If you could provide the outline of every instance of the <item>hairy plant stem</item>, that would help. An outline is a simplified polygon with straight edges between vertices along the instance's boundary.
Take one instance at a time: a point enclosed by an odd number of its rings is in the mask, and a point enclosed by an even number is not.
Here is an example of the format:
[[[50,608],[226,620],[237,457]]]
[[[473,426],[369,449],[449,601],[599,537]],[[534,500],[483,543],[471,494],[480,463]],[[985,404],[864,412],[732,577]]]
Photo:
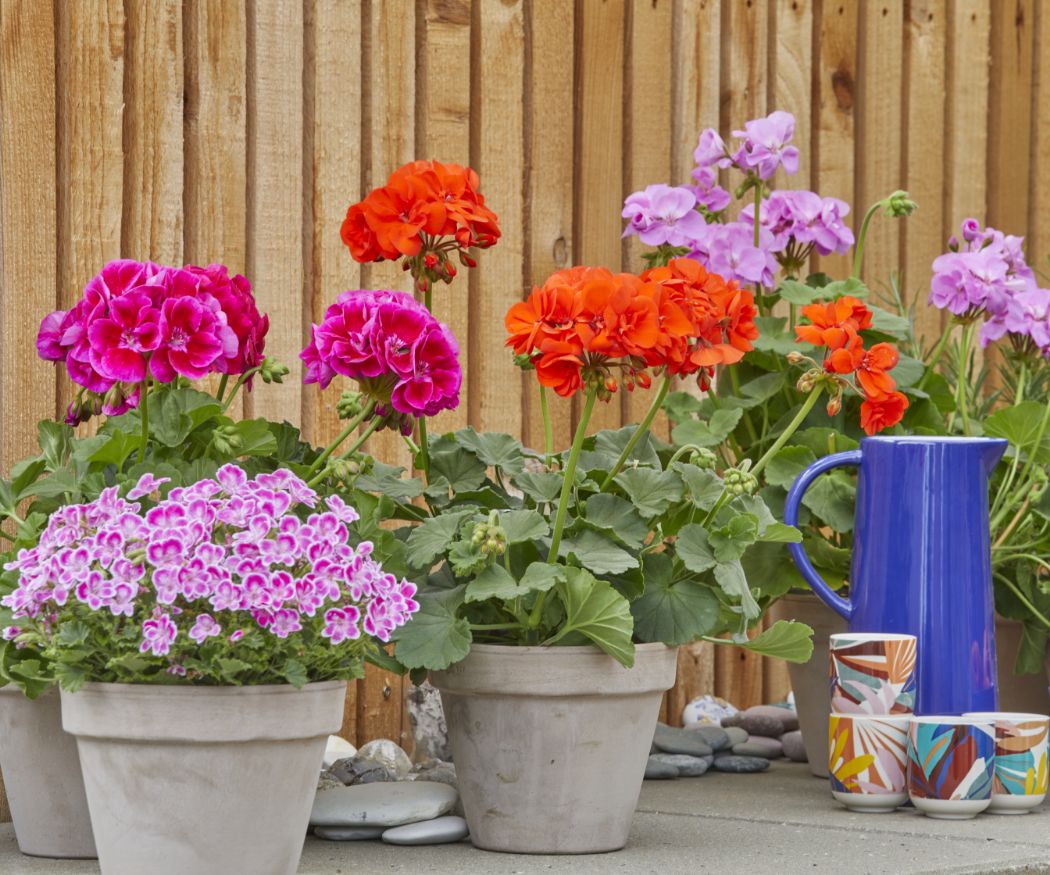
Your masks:
[[[787,442],[802,424],[812,410],[823,393],[823,386],[819,385],[812,390],[796,415],[778,438],[751,469],[750,473],[756,477]]]
[[[600,489],[605,490],[620,471],[643,436],[647,434],[670,389],[672,378],[670,374],[666,374],[645,416],[637,427],[612,468],[601,483]]]
[[[341,460],[347,458],[363,445],[382,423],[382,418],[373,418],[364,430],[337,459]],[[321,482],[328,474],[328,466],[324,466],[313,478],[308,481],[307,485],[312,488]]]
[[[539,385],[539,396],[544,429],[544,448],[545,466],[547,470],[551,469],[553,462],[553,429],[550,417],[549,408],[546,389],[543,385]]]
[[[1014,531],[1026,513],[1030,506],[1030,498],[1026,498],[1017,511],[1013,518],[994,543],[992,549],[996,549],[1002,547],[1006,540]]]
[[[851,278],[860,279],[864,247],[869,228],[870,223],[875,214],[883,202],[879,201],[870,207],[866,213],[862,222],[856,245],[854,249],[854,256],[853,267],[851,273]]]
[[[336,438],[308,468],[306,474],[310,475],[319,470],[338,447],[346,439],[357,429],[364,420],[373,414],[376,404],[375,400],[370,400],[366,406],[355,416],[351,419]]]
[[[971,321],[964,327],[961,341],[957,379],[956,396],[957,412],[959,413],[964,435],[971,436],[971,428],[967,406],[968,402],[966,389],[969,376],[969,361],[974,325]]]
[[[228,374],[224,373],[220,379],[219,385],[217,389],[216,399],[221,403],[227,387],[229,376]]]
[[[1050,620],[1041,613],[1035,607],[1024,595],[1016,585],[1003,574],[996,572],[994,576],[1010,590],[1028,609],[1043,625],[1050,629]]]
[[[418,418],[419,436],[419,453],[424,482],[424,484],[429,484],[430,465],[429,444],[426,415]],[[424,304],[428,312],[432,312],[432,292],[429,283],[424,291]]]
[[[142,425],[139,458],[140,463],[144,463],[146,455],[149,433],[148,402],[149,379],[148,375],[141,384],[139,407],[141,411],[141,423]]]
[[[229,396],[224,400],[221,412],[225,413],[229,408],[241,387],[253,376],[261,370],[261,367],[256,367],[246,371],[240,375],[230,392]]]
[[[949,340],[954,330],[955,324],[952,320],[949,320],[931,353],[929,358],[925,363],[925,370],[916,388],[921,391],[925,386],[930,376],[934,373],[934,369],[941,359],[946,348]]]

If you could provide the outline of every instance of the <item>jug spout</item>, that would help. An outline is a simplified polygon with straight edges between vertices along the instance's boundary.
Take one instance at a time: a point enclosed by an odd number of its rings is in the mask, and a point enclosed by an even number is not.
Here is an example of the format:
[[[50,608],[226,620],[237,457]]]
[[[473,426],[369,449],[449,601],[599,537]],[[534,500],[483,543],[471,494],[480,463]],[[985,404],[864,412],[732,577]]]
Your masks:
[[[986,475],[990,475],[1003,456],[1008,446],[1008,441],[1001,438],[979,438],[981,445],[981,455],[983,467]]]

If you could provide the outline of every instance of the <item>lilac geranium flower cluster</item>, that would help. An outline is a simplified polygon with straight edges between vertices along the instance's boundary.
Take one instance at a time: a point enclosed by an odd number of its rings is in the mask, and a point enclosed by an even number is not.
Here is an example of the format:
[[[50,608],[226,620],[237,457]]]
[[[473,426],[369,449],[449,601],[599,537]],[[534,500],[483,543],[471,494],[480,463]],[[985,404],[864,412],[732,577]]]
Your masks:
[[[452,332],[409,294],[396,291],[349,290],[342,293],[326,312],[322,321],[312,327],[312,341],[301,354],[305,367],[304,383],[317,383],[325,389],[337,374],[356,380],[364,394],[377,403],[376,416],[387,417],[387,424],[398,424],[403,434],[411,434],[413,417],[431,416],[458,405],[462,374],[458,358],[459,349]]]
[[[227,683],[231,658],[248,670],[258,654],[263,664],[249,682],[283,682],[280,652],[299,663],[311,681],[333,676],[350,652],[359,660],[372,638],[384,642],[418,610],[415,585],[384,571],[367,541],[353,545],[351,525],[359,516],[334,494],[323,501],[297,476],[285,469],[251,478],[235,465],[224,465],[213,478],[172,489],[161,501],[134,501],[152,494],[168,481],[146,474],[122,497],[114,486],[90,503],[64,506],[52,515],[36,546],[22,550],[4,568],[19,575],[16,588],[1,601],[16,619],[3,633],[6,639],[41,648],[59,664],[68,661],[69,627],[83,628],[74,648],[89,680],[127,680],[109,676],[114,659],[133,654],[145,663],[139,674],[170,673],[200,683]],[[339,651],[337,646],[356,641],[353,651]],[[265,676],[270,664],[278,665],[276,677]]]
[[[765,118],[748,121],[742,130],[734,131],[735,142],[729,147],[714,128],[702,131],[694,155],[693,186],[652,185],[627,197],[622,215],[629,221],[623,236],[637,234],[645,244],[685,250],[709,270],[731,280],[773,289],[778,268],[796,276],[814,250],[821,254],[844,253],[854,244],[854,235],[844,221],[850,206],[835,198],[825,198],[806,190],[774,191],[764,198],[759,213],[759,229],[756,240],[754,203],[750,203],[732,220],[725,214],[732,197],[718,182],[719,171],[736,170],[746,178],[737,194],[753,189],[763,196],[778,168],[790,175],[798,171],[800,152],[792,143],[795,121],[791,114],[777,110]]]
[[[242,275],[230,276],[225,265],[166,267],[153,263],[122,259],[109,262],[86,284],[81,298],[71,309],[52,312],[43,319],[37,338],[38,354],[46,360],[64,363],[71,379],[83,388],[67,412],[66,422],[74,425],[100,412],[116,416],[138,405],[143,382],[148,378],[169,384],[179,376],[194,380],[209,374],[244,374],[261,364],[269,320],[258,311],[250,285]]]
[[[982,228],[977,220],[970,218],[961,223],[961,241],[953,235],[949,242],[949,251],[934,260],[929,303],[968,322],[984,319],[979,338],[984,347],[1007,336],[1017,350],[1036,351],[1050,359],[1050,324],[1047,319],[1050,308],[1050,290],[1039,288],[1035,274],[1025,260],[1022,238],[1004,233],[991,227]]]

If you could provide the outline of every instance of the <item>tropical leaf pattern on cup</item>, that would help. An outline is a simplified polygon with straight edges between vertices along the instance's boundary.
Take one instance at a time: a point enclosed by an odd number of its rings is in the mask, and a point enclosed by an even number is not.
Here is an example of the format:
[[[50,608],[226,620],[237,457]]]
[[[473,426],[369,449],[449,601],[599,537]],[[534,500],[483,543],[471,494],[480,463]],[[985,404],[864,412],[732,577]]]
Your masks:
[[[832,711],[845,714],[908,714],[913,712],[916,692],[915,676],[916,642],[913,637],[874,640],[866,638],[851,639],[848,634],[833,638],[830,655]]]
[[[905,721],[873,716],[831,714],[829,725],[829,771],[833,791],[869,795],[906,792],[907,726]]]
[[[1022,795],[1041,795],[1047,793],[1049,776],[1048,769],[1048,730],[1050,719],[1022,721],[998,719],[996,723],[996,759],[993,792],[997,794]]]
[[[995,762],[995,740],[989,726],[914,722],[909,731],[908,765],[908,787],[911,795],[923,798],[943,800],[976,800],[989,799],[992,791]]]

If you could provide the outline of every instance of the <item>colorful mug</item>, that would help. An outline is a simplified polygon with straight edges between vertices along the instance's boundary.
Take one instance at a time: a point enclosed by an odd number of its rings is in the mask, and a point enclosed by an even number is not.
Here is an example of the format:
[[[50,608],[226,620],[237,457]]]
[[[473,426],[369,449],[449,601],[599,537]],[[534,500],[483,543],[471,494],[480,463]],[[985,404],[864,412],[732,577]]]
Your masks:
[[[867,812],[890,812],[902,805],[908,798],[906,781],[909,715],[849,715],[831,714],[829,724],[829,754],[828,765],[833,797],[851,810]]]
[[[916,637],[911,635],[883,633],[843,633],[832,635],[830,641],[830,671],[832,712],[879,715],[894,714],[909,714],[913,712],[916,694],[915,674],[916,658]]]
[[[966,716],[922,716],[912,718],[909,734],[908,759],[908,788],[910,798],[915,807],[931,817],[942,819],[970,819],[990,807],[995,765],[995,731],[993,721]]]
[[[1040,805],[1046,796],[1050,777],[1048,766],[1048,731],[1050,727],[1050,717],[1038,714],[995,712],[972,712],[963,716],[994,721],[996,741],[996,757],[992,796],[989,812],[1004,814],[1024,814]]]

